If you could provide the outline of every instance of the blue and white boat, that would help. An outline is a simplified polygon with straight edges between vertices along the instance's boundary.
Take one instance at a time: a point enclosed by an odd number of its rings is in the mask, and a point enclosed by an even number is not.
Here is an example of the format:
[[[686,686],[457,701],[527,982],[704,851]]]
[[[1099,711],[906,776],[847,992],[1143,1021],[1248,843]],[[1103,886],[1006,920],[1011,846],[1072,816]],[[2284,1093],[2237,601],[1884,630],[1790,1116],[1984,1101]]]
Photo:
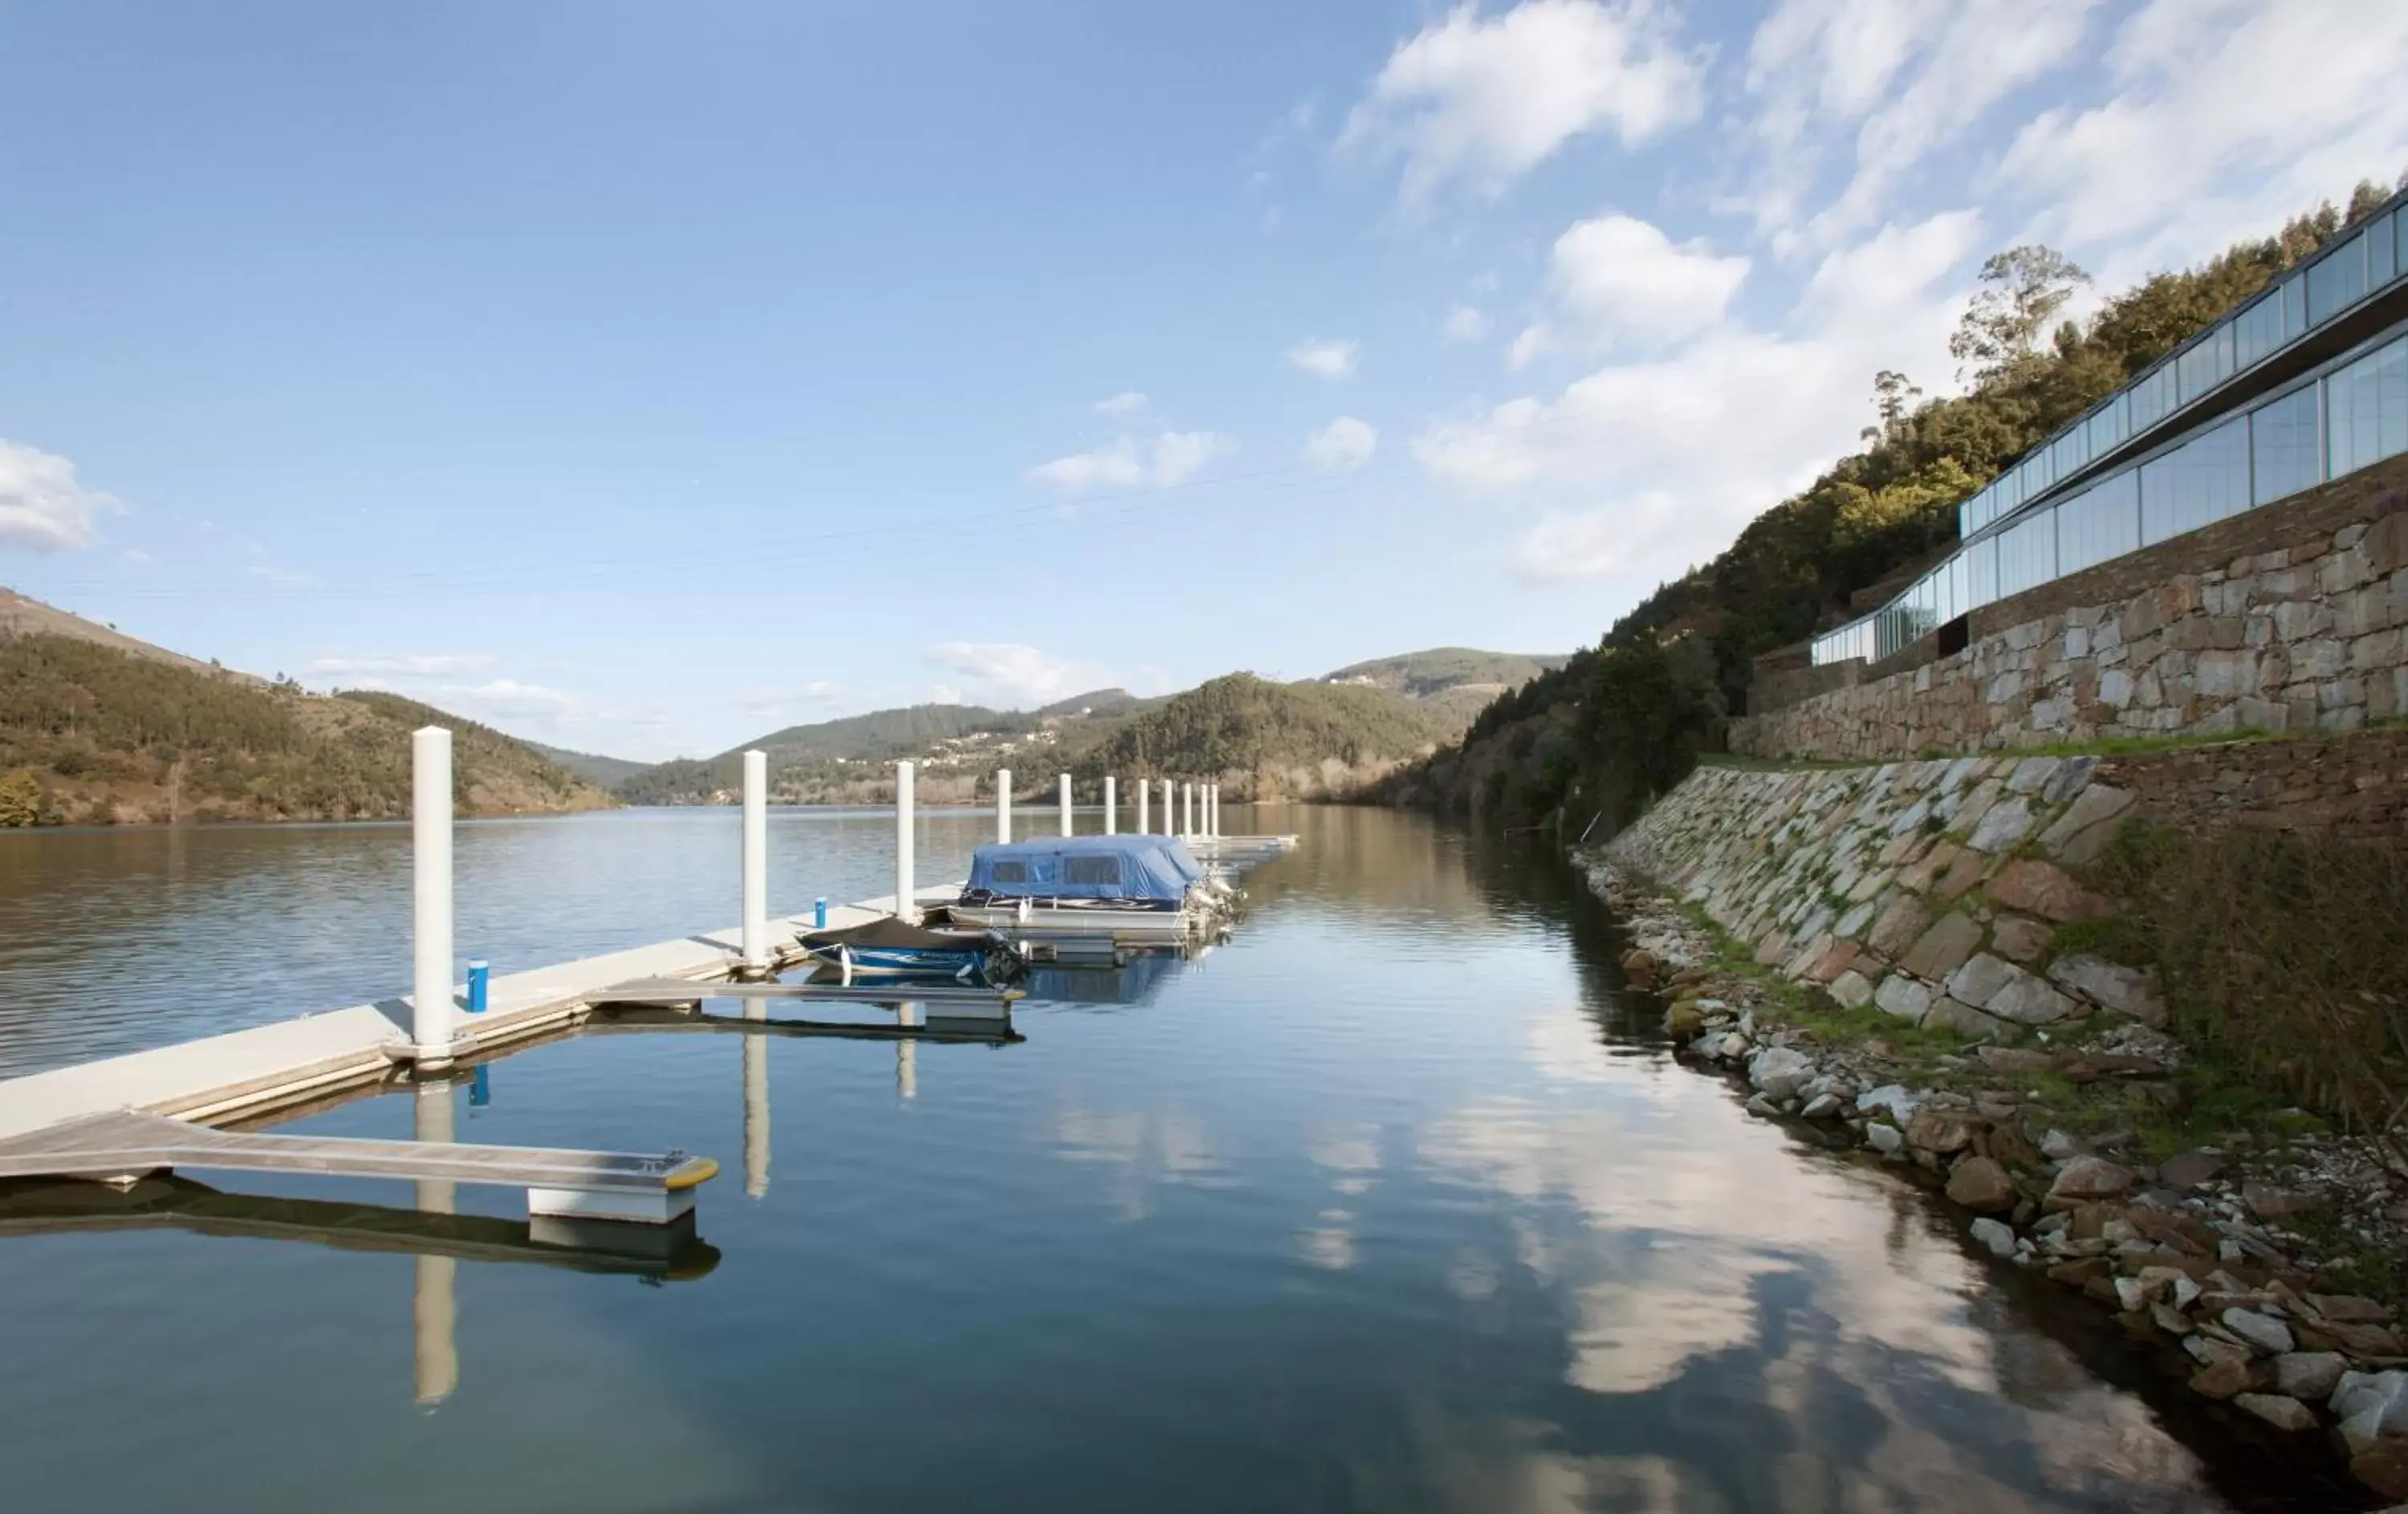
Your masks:
[[[847,979],[915,977],[925,980],[995,984],[1009,983],[1025,970],[1025,960],[1003,938],[987,930],[948,930],[910,925],[888,916],[853,927],[798,932],[797,943],[812,959],[836,970]]]

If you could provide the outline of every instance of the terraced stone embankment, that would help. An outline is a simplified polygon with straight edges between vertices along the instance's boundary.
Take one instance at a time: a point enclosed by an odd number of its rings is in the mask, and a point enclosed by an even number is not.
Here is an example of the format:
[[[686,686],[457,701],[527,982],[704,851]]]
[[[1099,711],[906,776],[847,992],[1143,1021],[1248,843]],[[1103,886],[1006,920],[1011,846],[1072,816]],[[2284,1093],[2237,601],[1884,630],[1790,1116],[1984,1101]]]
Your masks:
[[[2150,976],[2086,953],[2054,951],[2059,928],[2108,913],[2111,905],[2068,872],[2097,858],[2131,805],[2131,795],[2095,779],[2096,757],[1982,757],[1849,768],[1767,771],[1701,768],[1606,849],[1613,859],[1693,901],[1767,965],[1827,989],[1837,1002],[1974,1036],[2075,1023],[2103,1011],[2162,1027],[2163,1000]]]
[[[1810,771],[1700,770],[1627,833],[1581,860],[1636,943],[1624,962],[1635,987],[1662,994],[1684,1060],[1743,1079],[1752,1113],[1810,1122],[1939,1189],[1960,1214],[1970,1241],[2003,1264],[2035,1270],[2117,1312],[2136,1338],[2155,1341],[2189,1389],[2257,1424],[2295,1435],[2304,1455],[2335,1449],[2372,1492],[2408,1500],[2408,1346],[2386,1302],[2366,1296],[2334,1266],[2340,1246],[2408,1253],[2408,1186],[2368,1142],[2314,1132],[2271,1140],[2236,1129],[2177,1151],[2143,1140],[2130,1116],[2179,1110],[2188,1053],[2167,1031],[2167,1005],[2151,976],[2057,944],[2058,931],[2113,908],[2074,874],[2102,850],[2133,804],[2086,758],[1990,757]]]

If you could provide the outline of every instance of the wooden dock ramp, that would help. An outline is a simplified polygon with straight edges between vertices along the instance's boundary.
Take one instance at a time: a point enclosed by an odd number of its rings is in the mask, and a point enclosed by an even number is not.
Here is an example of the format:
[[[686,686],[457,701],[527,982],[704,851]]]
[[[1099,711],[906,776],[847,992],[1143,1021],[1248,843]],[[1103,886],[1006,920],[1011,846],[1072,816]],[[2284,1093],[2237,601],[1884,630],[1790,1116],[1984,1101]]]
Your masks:
[[[174,1169],[301,1173],[526,1188],[531,1214],[664,1224],[692,1211],[694,1189],[718,1173],[716,1161],[674,1151],[659,1156],[585,1150],[222,1131],[163,1116],[127,1110],[73,1119],[0,1143],[0,1178],[75,1176],[117,1182]]]

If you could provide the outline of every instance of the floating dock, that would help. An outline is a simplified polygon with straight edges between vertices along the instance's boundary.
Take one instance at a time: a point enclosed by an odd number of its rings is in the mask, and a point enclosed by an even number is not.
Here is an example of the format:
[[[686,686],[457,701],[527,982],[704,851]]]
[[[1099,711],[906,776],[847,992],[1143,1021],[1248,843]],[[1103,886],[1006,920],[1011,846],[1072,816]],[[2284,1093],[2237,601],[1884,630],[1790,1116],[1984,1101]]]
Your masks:
[[[431,726],[413,736],[413,993],[0,1082],[0,1180],[63,1174],[124,1179],[178,1167],[364,1174],[409,1179],[429,1190],[465,1181],[526,1187],[534,1214],[665,1220],[691,1208],[691,1190],[716,1164],[609,1153],[454,1146],[444,1129],[415,1144],[223,1132],[210,1126],[270,1117],[346,1090],[383,1086],[404,1068],[423,1075],[581,1025],[603,1005],[693,1005],[689,1017],[717,1028],[698,1008],[712,997],[748,1001],[743,1029],[911,1040],[1017,1040],[1009,1020],[1018,992],[953,985],[781,983],[768,980],[806,960],[794,940],[801,930],[856,926],[894,914],[911,918],[958,897],[962,884],[914,887],[913,763],[897,763],[896,888],[888,896],[777,920],[766,912],[766,758],[745,754],[740,926],[468,984],[453,984],[451,732]],[[1162,784],[1164,828],[1220,867],[1239,870],[1295,846],[1296,838],[1220,836],[1218,785],[1182,785],[1180,824],[1171,826],[1170,784]],[[1115,932],[1111,940],[1003,926],[1037,959],[1123,961],[1131,951],[1185,944],[1186,926],[1176,931]],[[894,1004],[899,1012],[894,1027],[767,1020],[758,1003],[770,998]],[[1010,774],[998,773],[998,835],[1010,834]],[[1070,779],[1061,779],[1061,826],[1071,833]],[[658,1017],[618,1016],[616,1028],[659,1028]],[[1148,785],[1139,784],[1140,827],[1144,829]],[[1107,831],[1117,809],[1106,780]]]
[[[72,1176],[122,1184],[171,1170],[271,1171],[524,1188],[531,1215],[666,1224],[693,1209],[693,1190],[718,1174],[717,1161],[679,1152],[658,1156],[551,1148],[223,1131],[168,1117],[128,1110],[85,1117],[0,1143],[0,1178]]]
[[[65,1121],[130,1109],[207,1123],[253,1118],[330,1092],[380,1084],[411,1059],[412,998],[404,996],[0,1082],[0,1142]],[[724,988],[744,969],[742,932],[738,927],[492,979],[484,1014],[456,1014],[451,1048],[456,1060],[486,1058],[512,1045],[576,1027],[609,988],[638,981],[674,979],[694,985],[696,999]],[[892,912],[891,895],[827,911],[830,927],[865,923]],[[796,916],[772,925],[781,940],[813,925],[813,916]],[[921,891],[924,903],[942,902],[959,890],[955,886]],[[454,988],[454,1008],[466,1003],[466,984]],[[800,953],[780,951],[773,963],[798,960]]]

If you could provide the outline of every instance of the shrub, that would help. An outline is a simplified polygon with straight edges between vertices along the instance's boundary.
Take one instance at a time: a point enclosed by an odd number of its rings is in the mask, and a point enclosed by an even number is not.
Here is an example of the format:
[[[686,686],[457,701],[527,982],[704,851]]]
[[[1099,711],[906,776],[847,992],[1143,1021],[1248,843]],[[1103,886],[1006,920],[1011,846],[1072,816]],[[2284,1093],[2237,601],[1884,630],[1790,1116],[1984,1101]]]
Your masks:
[[[2124,902],[2112,948],[2157,966],[2176,1029],[2203,1049],[2311,1108],[2401,1149],[2408,1103],[2408,855],[2327,835],[2238,829],[2196,838],[2163,826],[2128,823],[2092,870],[2093,881]]]

